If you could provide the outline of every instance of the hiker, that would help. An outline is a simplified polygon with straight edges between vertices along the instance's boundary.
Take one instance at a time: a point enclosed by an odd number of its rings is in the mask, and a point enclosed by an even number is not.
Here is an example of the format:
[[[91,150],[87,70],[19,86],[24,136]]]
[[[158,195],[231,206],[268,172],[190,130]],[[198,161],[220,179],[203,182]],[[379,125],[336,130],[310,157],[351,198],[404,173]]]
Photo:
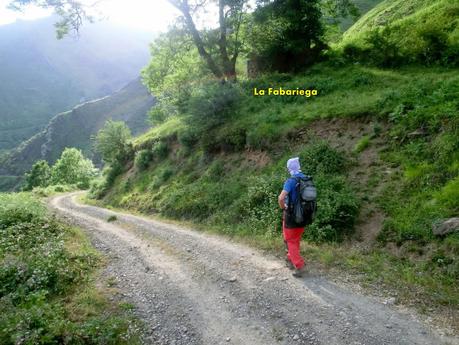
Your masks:
[[[300,253],[300,243],[302,235],[304,231],[304,225],[297,225],[292,214],[292,205],[295,205],[299,197],[297,187],[297,177],[306,178],[306,176],[301,172],[299,158],[295,157],[288,160],[287,163],[287,168],[290,174],[290,178],[287,179],[284,184],[283,189],[278,198],[279,205],[283,211],[283,219],[282,224],[284,241],[287,247],[287,264],[293,271],[293,276],[298,277],[302,277],[305,272],[305,263]]]

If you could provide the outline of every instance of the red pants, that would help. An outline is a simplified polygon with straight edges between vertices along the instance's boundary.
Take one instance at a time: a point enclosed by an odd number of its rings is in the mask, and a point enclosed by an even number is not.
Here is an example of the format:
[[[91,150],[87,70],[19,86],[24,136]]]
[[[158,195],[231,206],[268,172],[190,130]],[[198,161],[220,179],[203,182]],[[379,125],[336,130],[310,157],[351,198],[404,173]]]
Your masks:
[[[283,224],[283,232],[284,242],[286,243],[288,251],[287,253],[287,257],[298,270],[304,266],[304,260],[300,254],[300,243],[302,235],[304,231],[304,228],[285,228],[285,224]]]

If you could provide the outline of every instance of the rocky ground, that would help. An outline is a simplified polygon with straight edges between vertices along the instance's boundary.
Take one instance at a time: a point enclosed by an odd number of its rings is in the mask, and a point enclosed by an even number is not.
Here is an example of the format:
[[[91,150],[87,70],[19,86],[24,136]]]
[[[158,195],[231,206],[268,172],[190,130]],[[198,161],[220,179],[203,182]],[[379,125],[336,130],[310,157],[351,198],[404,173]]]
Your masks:
[[[426,327],[410,312],[402,312],[391,305],[343,288],[312,272],[300,279],[292,277],[291,273],[279,259],[268,256],[248,247],[217,237],[153,220],[92,206],[78,204],[75,200],[79,193],[72,193],[51,198],[49,204],[62,218],[86,230],[95,246],[105,253],[108,259],[104,274],[122,295],[123,299],[133,304],[137,315],[144,321],[146,329],[143,340],[145,344],[242,344],[246,345],[291,344],[358,345],[407,344],[458,344],[457,339],[444,338]]]

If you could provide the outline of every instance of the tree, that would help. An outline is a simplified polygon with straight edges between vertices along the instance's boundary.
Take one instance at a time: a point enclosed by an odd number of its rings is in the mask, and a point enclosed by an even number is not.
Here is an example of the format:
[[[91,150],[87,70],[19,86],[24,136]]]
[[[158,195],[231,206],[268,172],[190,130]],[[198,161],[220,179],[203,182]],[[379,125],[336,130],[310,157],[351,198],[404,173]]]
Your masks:
[[[66,35],[72,30],[78,33],[85,20],[92,22],[93,18],[88,13],[88,9],[93,6],[89,5],[83,6],[80,1],[72,0],[12,0],[9,5],[9,8],[14,10],[21,11],[26,5],[34,4],[43,8],[53,8],[58,15],[60,16],[61,20],[55,23],[57,38],[60,39]]]
[[[240,38],[240,31],[247,8],[248,0],[215,0],[218,7],[218,39],[210,47],[203,37],[203,33],[198,30],[192,15],[206,5],[214,3],[214,1],[195,1],[191,5],[189,0],[167,0],[182,13],[183,19],[200,55],[214,76],[220,79],[232,80],[236,79],[236,64],[242,45]],[[214,57],[211,53],[215,45],[218,49],[218,58]]]
[[[102,158],[105,163],[111,164],[124,159],[129,151],[129,141],[131,138],[131,134],[130,130],[124,122],[110,120],[105,123],[103,128],[98,132],[95,138],[95,150],[101,154]]]
[[[51,177],[51,169],[47,161],[43,160],[39,160],[34,164],[29,172],[25,174],[25,182],[23,190],[27,191],[31,190],[35,187],[45,187],[49,185]]]
[[[97,169],[95,169],[92,162],[84,157],[81,151],[75,148],[66,148],[62,153],[61,157],[60,157],[52,168],[52,184],[76,184],[83,188],[88,188],[91,180],[97,175]]]
[[[236,79],[236,62],[242,47],[240,31],[247,8],[248,0],[166,0],[170,3],[182,13],[182,20],[186,27],[197,49],[199,54],[206,64],[209,69],[216,78],[224,80],[232,80]],[[11,8],[18,10],[29,4],[34,4],[44,8],[54,8],[56,12],[62,19],[56,25],[58,38],[62,38],[71,30],[78,32],[84,20],[92,21],[91,17],[88,13],[88,5],[84,5],[80,2],[75,0],[12,0],[10,4]],[[218,7],[218,40],[208,39],[203,31],[198,30],[193,17],[201,10],[216,4]],[[213,30],[210,31],[211,37],[214,33]]]
[[[266,68],[283,72],[297,71],[315,62],[325,46],[323,39],[324,29],[321,20],[322,16],[320,0],[259,0],[257,9],[254,13],[254,20],[251,37],[251,46],[263,65],[268,65]]]

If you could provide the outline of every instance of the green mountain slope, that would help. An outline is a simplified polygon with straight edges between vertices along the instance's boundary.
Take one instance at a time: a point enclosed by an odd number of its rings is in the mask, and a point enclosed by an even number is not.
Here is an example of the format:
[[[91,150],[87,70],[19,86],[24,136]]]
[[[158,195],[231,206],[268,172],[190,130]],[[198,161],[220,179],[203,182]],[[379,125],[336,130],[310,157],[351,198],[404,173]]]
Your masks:
[[[138,78],[113,95],[79,105],[70,111],[59,114],[52,119],[44,130],[23,143],[17,148],[11,151],[3,160],[0,170],[4,190],[17,184],[18,180],[17,176],[22,176],[33,164],[36,160],[44,159],[51,163],[55,161],[66,147],[76,147],[82,149],[87,156],[92,157],[91,146],[91,138],[105,123],[109,119],[125,121],[135,135],[141,133],[147,129],[146,114],[154,104],[154,99],[148,92]]]
[[[362,16],[372,9],[373,8],[383,0],[354,0],[353,2],[359,10],[361,15]],[[346,30],[353,25],[353,20],[350,18],[345,18],[341,20],[340,24],[340,28],[344,31]]]
[[[19,21],[13,24],[0,26],[0,74],[2,78],[0,85],[0,150],[13,148],[42,129],[53,115],[88,100],[105,96],[117,91],[139,75],[139,71],[148,60],[148,43],[151,38],[149,34],[119,28],[104,22],[85,26],[82,30],[80,37],[68,37],[63,40],[56,40],[54,24],[57,18],[47,18],[33,21]]]
[[[373,31],[384,29],[383,39],[394,45],[394,49],[399,49],[402,56],[416,56],[432,54],[442,54],[446,50],[451,59],[459,59],[459,3],[455,0],[439,0],[435,1],[421,0],[385,0],[379,4],[367,13],[345,32],[341,44],[345,46],[350,44],[363,47],[368,45],[367,40]]]

